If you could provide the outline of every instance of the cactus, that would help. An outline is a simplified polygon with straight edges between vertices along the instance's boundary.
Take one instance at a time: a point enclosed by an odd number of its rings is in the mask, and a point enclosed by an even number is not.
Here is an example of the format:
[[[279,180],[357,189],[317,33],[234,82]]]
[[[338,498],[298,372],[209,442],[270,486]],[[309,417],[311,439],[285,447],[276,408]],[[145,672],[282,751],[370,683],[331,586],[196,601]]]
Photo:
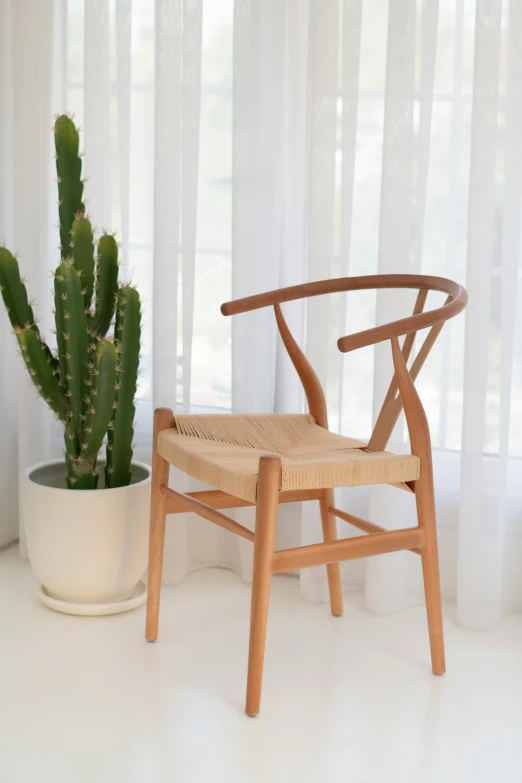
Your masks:
[[[63,115],[57,118],[54,131],[58,180],[61,253],[61,261],[54,275],[55,314],[57,350],[54,354],[41,336],[16,257],[4,247],[0,247],[0,289],[24,362],[37,391],[64,427],[66,479],[69,489],[97,489],[99,472],[97,462],[104,438],[108,434],[105,478],[107,487],[125,486],[131,481],[131,471],[134,406],[139,361],[141,306],[137,290],[128,285],[118,286],[118,247],[113,235],[102,233],[96,254],[92,227],[83,202],[82,162],[79,153],[79,133],[70,117]],[[117,308],[114,334],[109,334]]]

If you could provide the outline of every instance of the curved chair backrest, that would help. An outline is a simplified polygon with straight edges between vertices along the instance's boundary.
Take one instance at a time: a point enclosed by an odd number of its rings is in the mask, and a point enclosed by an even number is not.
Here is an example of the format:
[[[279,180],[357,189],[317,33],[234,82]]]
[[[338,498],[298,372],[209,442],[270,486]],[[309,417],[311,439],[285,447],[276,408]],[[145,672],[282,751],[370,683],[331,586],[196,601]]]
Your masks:
[[[434,276],[403,274],[389,274],[339,278],[302,284],[224,303],[221,308],[223,315],[233,315],[273,305],[279,330],[284,344],[303,384],[310,411],[319,425],[327,428],[327,410],[324,392],[315,372],[292,336],[283,316],[280,305],[285,302],[330,293],[374,289],[418,289],[418,294],[412,315],[393,322],[339,338],[338,347],[341,352],[347,352],[390,339],[392,343],[395,372],[367,448],[372,451],[384,450],[403,407],[402,396],[399,392],[398,362],[406,363],[410,356],[416,334],[420,329],[431,328],[409,369],[409,375],[414,382],[445,322],[460,313],[467,305],[467,292],[462,286],[448,279]],[[446,303],[440,308],[423,312],[429,290],[447,293]],[[405,336],[401,349],[397,352],[399,336]]]

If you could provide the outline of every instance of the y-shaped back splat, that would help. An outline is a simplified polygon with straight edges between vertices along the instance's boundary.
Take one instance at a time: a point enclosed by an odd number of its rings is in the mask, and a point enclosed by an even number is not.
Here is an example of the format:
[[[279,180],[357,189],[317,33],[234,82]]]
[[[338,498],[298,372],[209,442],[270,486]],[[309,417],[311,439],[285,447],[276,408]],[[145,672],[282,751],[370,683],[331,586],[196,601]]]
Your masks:
[[[371,451],[384,451],[404,405],[397,378],[397,371],[394,375],[373,430],[367,449]],[[445,322],[436,325],[431,328],[415,358],[409,373],[414,383]],[[405,336],[401,352],[406,367],[411,353],[417,332],[411,332]],[[422,312],[427,298],[428,290],[420,288],[412,316]],[[451,301],[451,295],[446,300],[446,304]]]
[[[276,320],[283,343],[298,374],[304,389],[310,411],[319,426],[328,429],[327,405],[323,388],[312,366],[292,335],[282,313],[280,304],[276,303],[274,307]],[[400,391],[396,372],[395,372],[367,447],[368,451],[384,451],[404,405],[403,395]],[[415,359],[409,373],[413,383],[420,371],[445,322],[432,327]],[[411,332],[406,335],[401,350],[396,337],[392,338],[395,344],[395,349],[400,351],[405,371],[408,372],[407,363],[413,347],[417,332]],[[424,288],[419,290],[412,316],[422,313],[427,299],[428,289]],[[452,300],[450,295],[445,304]]]

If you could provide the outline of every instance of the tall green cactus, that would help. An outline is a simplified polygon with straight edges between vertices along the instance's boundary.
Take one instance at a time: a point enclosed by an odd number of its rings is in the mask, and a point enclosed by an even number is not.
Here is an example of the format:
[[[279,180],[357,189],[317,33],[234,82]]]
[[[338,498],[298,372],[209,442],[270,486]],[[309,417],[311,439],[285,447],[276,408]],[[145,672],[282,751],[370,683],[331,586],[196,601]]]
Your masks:
[[[54,275],[55,313],[57,351],[53,353],[41,336],[16,257],[4,247],[0,247],[0,290],[26,366],[37,391],[64,426],[66,479],[69,489],[97,489],[98,483],[97,461],[104,439],[108,435],[105,476],[106,486],[112,488],[130,484],[135,396],[139,361],[141,308],[138,292],[127,284],[118,289],[118,247],[113,235],[102,233],[96,254],[92,227],[83,202],[82,162],[79,153],[79,133],[70,116],[63,115],[57,118],[54,131],[58,180],[61,253],[61,261]],[[114,333],[110,333],[116,309]]]

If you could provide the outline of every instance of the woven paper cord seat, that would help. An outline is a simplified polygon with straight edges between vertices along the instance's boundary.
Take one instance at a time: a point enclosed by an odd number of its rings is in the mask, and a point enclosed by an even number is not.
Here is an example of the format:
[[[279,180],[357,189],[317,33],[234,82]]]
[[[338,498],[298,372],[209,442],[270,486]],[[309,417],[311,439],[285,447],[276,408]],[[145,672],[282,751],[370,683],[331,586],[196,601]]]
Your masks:
[[[251,502],[256,502],[259,458],[267,453],[281,456],[282,472],[281,490],[295,490],[377,484],[391,484],[419,479],[420,463],[418,457],[411,455],[397,455],[387,452],[367,452],[365,443],[336,434],[318,426],[311,415],[188,415],[175,417],[175,427],[161,432],[158,438],[158,451],[169,463],[191,476],[223,491]]]

